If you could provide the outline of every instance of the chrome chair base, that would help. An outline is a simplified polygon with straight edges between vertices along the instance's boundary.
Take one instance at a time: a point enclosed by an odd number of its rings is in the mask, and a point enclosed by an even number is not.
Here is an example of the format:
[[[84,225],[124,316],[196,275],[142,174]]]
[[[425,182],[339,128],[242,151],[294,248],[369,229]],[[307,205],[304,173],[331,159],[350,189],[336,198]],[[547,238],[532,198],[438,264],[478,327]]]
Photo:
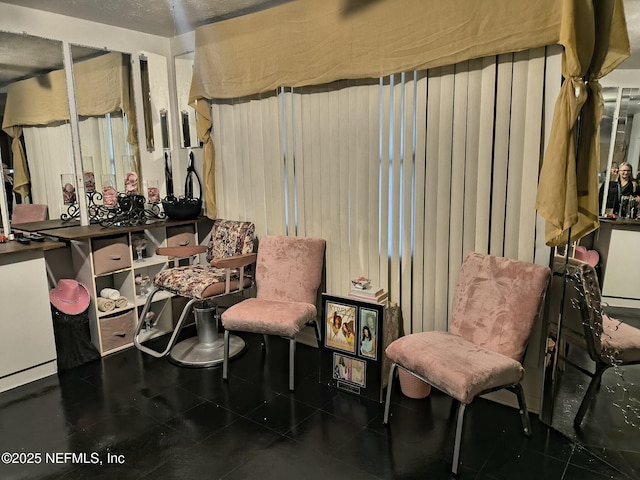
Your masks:
[[[171,362],[181,366],[203,368],[212,366],[222,363],[224,358],[224,339],[219,335],[218,328],[219,317],[217,313],[217,306],[193,306],[197,335],[182,341],[172,347],[169,356]],[[245,340],[232,334],[229,339],[229,354],[231,358],[240,354],[245,348]]]
[[[171,350],[169,358],[172,363],[183,366],[202,368],[218,365],[223,362],[224,356],[224,340],[221,338],[213,343],[202,343],[199,337],[197,336],[182,341],[175,345]],[[243,339],[235,335],[231,335],[229,340],[230,342],[229,357],[232,358],[242,353],[245,347],[245,343]]]

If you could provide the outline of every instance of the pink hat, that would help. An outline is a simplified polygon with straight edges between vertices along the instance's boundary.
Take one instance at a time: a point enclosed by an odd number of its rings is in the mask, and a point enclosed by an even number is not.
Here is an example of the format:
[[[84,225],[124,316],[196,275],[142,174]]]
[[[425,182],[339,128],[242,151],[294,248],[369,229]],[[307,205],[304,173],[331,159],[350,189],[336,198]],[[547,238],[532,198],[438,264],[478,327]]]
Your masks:
[[[83,312],[88,308],[90,299],[88,291],[85,286],[74,280],[70,279],[60,279],[56,287],[49,292],[50,300],[51,304],[62,312],[71,315],[75,315]]]
[[[575,255],[574,253],[575,258],[588,264],[594,267],[599,263],[599,255],[597,251],[593,250],[588,250],[583,246],[577,246],[575,249]]]

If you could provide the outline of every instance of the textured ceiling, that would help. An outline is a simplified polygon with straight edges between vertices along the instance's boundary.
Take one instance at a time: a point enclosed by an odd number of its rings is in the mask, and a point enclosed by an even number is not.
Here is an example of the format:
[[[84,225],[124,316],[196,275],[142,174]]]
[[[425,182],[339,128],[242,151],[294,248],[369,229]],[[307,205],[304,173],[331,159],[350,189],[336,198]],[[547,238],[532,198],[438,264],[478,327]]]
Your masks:
[[[3,0],[2,2],[74,17],[166,37],[170,37],[194,30],[196,26],[241,15],[285,3],[291,0]]]
[[[0,89],[12,82],[54,70],[63,68],[63,55],[61,42],[31,36],[0,32]],[[104,53],[90,48],[76,46],[72,46],[72,55],[75,61]]]

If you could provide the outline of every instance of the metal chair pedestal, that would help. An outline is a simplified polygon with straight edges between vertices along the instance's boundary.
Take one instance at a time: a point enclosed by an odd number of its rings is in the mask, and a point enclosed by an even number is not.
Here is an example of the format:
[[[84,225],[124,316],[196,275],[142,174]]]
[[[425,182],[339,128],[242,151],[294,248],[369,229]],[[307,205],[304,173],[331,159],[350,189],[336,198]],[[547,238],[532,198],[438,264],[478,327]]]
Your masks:
[[[169,354],[171,362],[181,366],[203,368],[217,365],[223,362],[224,356],[224,340],[220,336],[218,330],[218,321],[219,317],[216,313],[217,305],[208,305],[203,302],[192,298],[186,305],[165,348],[161,351],[155,350],[143,344],[142,333],[145,323],[140,321],[134,335],[134,344],[140,350],[159,359]],[[197,335],[176,344],[177,338],[190,311],[193,306]],[[245,348],[245,340],[232,334],[230,340],[229,359],[239,355]],[[144,319],[151,306],[155,294],[159,292],[159,288],[155,288],[150,292],[140,317]]]
[[[217,313],[217,306],[211,306],[193,307],[197,336],[179,342],[171,349],[169,358],[171,362],[181,366],[196,367],[209,367],[222,363],[224,358],[224,340],[218,332],[219,315]],[[240,354],[245,348],[245,340],[233,334],[230,339],[229,354],[231,358]]]

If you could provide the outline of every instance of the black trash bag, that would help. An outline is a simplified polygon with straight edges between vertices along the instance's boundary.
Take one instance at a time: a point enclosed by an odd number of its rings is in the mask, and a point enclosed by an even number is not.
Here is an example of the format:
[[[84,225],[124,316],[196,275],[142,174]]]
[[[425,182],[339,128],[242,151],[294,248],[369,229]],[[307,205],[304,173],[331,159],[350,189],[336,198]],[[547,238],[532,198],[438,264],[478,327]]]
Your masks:
[[[58,370],[66,370],[100,358],[100,353],[91,342],[88,311],[75,315],[66,314],[52,306],[52,312],[55,342],[56,346]]]

